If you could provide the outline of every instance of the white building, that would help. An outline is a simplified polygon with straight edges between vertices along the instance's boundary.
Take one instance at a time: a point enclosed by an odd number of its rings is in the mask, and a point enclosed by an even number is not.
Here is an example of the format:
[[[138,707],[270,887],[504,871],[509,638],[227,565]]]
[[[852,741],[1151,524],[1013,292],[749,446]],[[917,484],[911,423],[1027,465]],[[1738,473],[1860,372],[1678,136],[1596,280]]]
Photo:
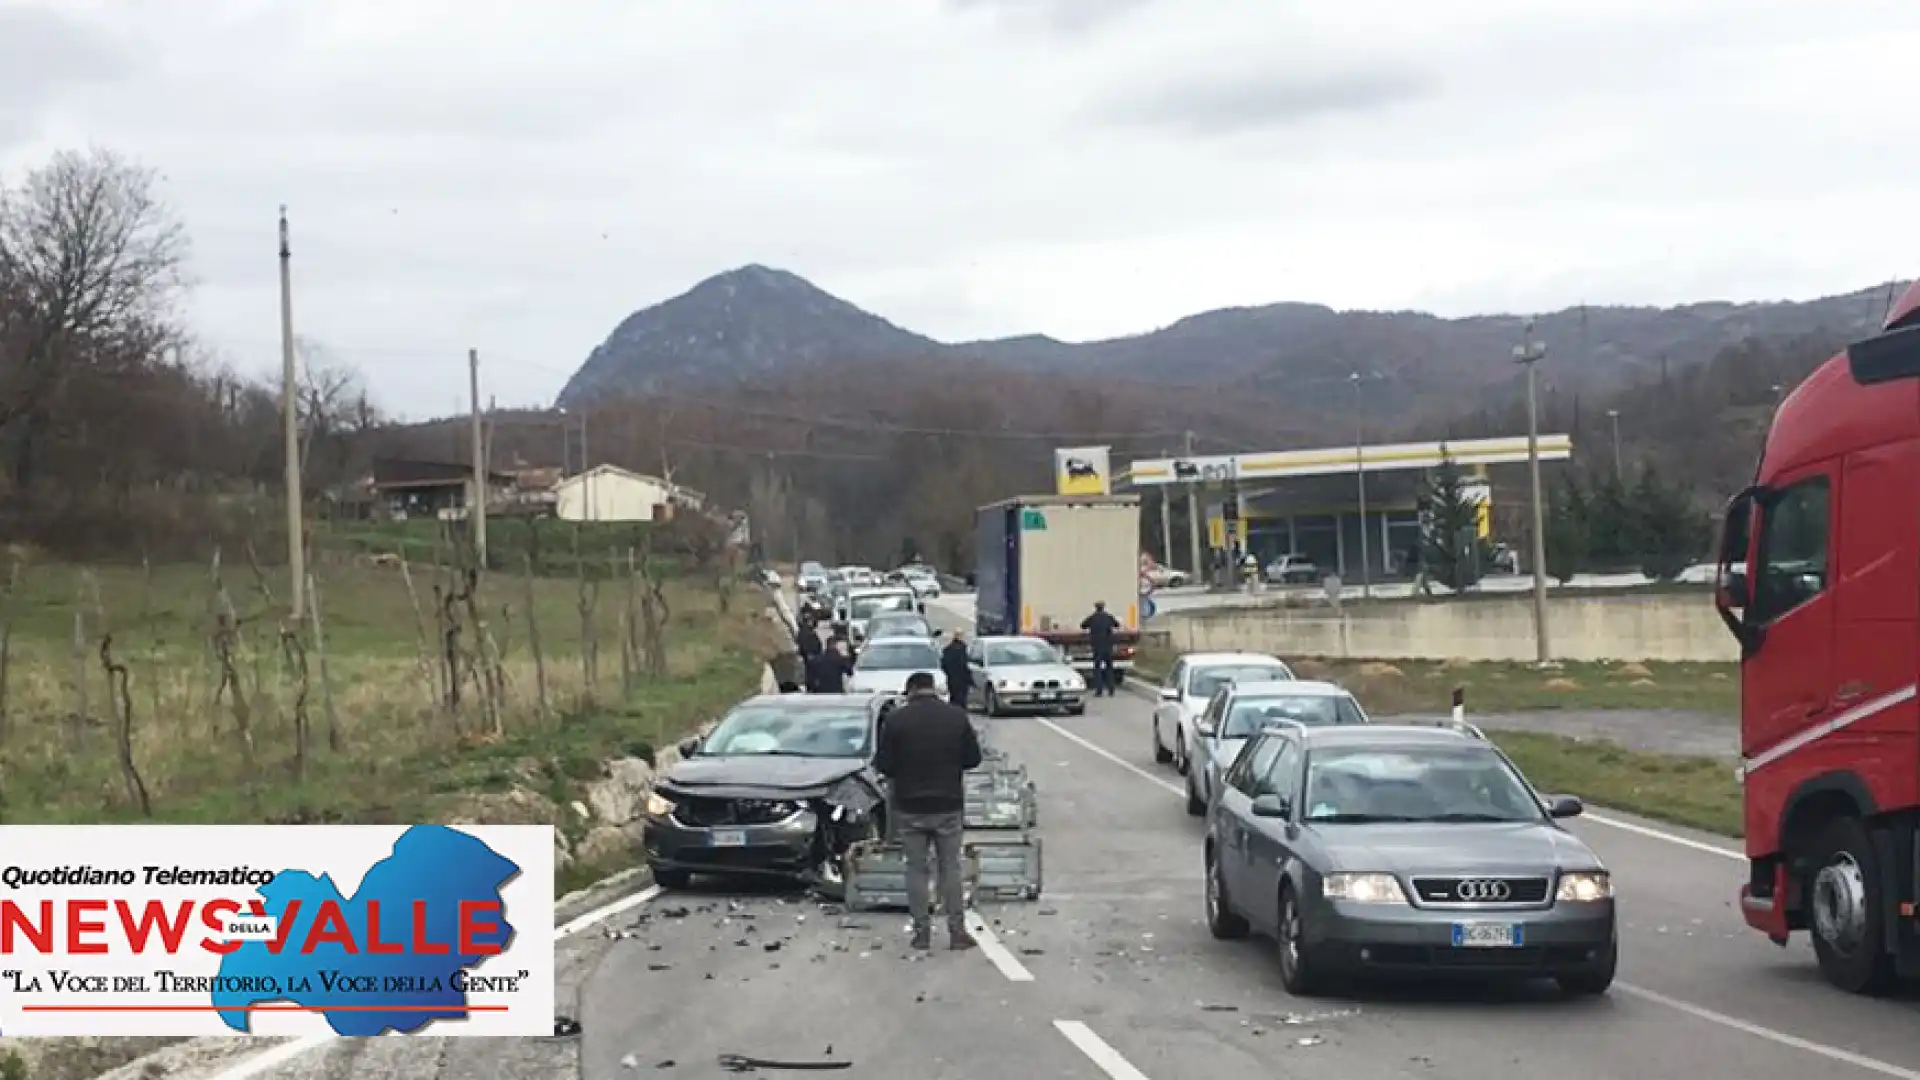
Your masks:
[[[662,479],[603,464],[560,481],[554,487],[556,516],[562,520],[608,522],[664,520],[671,515],[670,505],[673,500],[673,488]]]

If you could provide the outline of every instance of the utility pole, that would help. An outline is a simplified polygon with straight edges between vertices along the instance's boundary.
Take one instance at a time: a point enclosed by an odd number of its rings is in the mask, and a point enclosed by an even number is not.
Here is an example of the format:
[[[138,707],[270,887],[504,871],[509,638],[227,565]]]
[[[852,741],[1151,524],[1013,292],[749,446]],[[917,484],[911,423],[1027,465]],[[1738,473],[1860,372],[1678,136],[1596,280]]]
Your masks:
[[[1363,600],[1371,600],[1370,578],[1370,547],[1368,535],[1368,518],[1364,460],[1364,434],[1362,405],[1364,393],[1362,387],[1363,375],[1357,371],[1350,375],[1350,382],[1355,392],[1355,452],[1359,521],[1361,582]]]
[[[1608,409],[1607,415],[1611,423],[1612,444],[1615,474],[1617,479],[1624,477],[1619,425],[1620,413],[1618,409]]]
[[[1161,545],[1161,559],[1170,567],[1175,564],[1172,552],[1172,535],[1170,502],[1172,494],[1170,486],[1163,486],[1159,489]],[[1164,449],[1160,452],[1162,457],[1169,456]]]
[[[469,349],[470,390],[470,407],[473,473],[473,490],[469,513],[472,523],[472,534],[477,566],[483,569],[487,566],[486,543],[486,516],[488,493],[488,466],[480,397],[478,349]]]
[[[1522,342],[1513,348],[1514,361],[1524,367],[1527,373],[1528,449],[1532,506],[1531,553],[1537,662],[1544,665],[1551,659],[1546,603],[1546,584],[1543,499],[1538,444],[1537,365],[1548,354],[1545,343],[1534,339],[1534,323],[1530,319],[1525,326]]]
[[[1187,491],[1187,510],[1189,525],[1190,555],[1192,562],[1192,572],[1196,580],[1204,580],[1207,575],[1207,568],[1202,559],[1201,526],[1198,497],[1194,478],[1186,481]],[[1184,460],[1190,460],[1194,453],[1194,433],[1187,430],[1184,441]]]
[[[298,433],[298,409],[299,397],[292,317],[289,229],[285,209],[282,205],[278,222],[283,377],[282,396],[288,553],[292,620],[297,626],[305,617],[305,572],[300,451]]]

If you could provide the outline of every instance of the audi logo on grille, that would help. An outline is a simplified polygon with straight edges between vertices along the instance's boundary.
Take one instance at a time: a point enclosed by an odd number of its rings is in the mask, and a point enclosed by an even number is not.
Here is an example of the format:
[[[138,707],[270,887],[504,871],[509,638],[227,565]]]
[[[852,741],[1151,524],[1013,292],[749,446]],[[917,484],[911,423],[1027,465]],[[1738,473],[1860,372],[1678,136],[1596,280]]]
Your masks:
[[[1507,882],[1494,879],[1471,879],[1460,881],[1455,891],[1458,900],[1472,902],[1498,902],[1510,899],[1512,892],[1511,886]]]

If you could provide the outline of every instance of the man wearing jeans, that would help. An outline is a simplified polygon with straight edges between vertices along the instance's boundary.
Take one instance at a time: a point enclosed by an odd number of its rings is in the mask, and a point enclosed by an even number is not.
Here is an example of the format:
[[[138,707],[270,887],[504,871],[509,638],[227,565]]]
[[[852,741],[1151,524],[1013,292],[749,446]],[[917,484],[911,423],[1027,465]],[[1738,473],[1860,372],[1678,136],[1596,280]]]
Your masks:
[[[968,713],[938,698],[933,673],[917,671],[906,680],[908,702],[891,711],[881,726],[875,766],[891,783],[893,826],[905,846],[908,896],[913,928],[912,948],[931,949],[929,855],[931,851],[952,948],[959,951],[977,945],[965,926],[965,896],[961,860],[964,825],[964,774],[982,763],[982,750]]]

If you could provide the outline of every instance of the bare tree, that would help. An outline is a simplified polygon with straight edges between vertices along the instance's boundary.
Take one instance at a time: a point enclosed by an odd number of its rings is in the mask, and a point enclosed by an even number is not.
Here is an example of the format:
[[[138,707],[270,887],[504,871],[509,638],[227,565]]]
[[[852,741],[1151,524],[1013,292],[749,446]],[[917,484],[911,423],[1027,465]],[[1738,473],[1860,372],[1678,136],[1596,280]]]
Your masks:
[[[178,338],[172,322],[174,301],[185,286],[186,233],[157,193],[157,174],[106,150],[58,153],[48,164],[29,173],[19,189],[0,192],[0,429],[6,433],[16,489],[24,494],[35,479],[35,449],[51,408],[73,377],[86,369],[149,362]]]

